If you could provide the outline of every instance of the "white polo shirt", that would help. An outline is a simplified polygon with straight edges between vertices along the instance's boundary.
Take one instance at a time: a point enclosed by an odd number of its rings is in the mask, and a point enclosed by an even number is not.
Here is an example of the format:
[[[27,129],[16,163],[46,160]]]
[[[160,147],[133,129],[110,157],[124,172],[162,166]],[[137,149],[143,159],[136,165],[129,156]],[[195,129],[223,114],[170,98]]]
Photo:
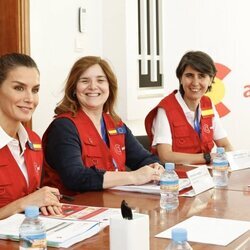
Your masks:
[[[27,132],[21,123],[19,130],[18,129],[18,134],[20,142],[20,146],[19,147],[19,142],[18,140],[11,137],[0,127],[0,149],[7,145],[10,150],[11,153],[16,161],[24,176],[26,180],[27,184],[29,184],[28,177],[27,169],[25,163],[24,157],[24,153],[26,149],[26,147],[25,145],[29,140]],[[21,151],[20,149],[21,146]]]
[[[152,130],[153,135],[154,135],[153,139],[152,146],[156,146],[158,144],[168,144],[172,145],[172,136],[170,127],[168,119],[165,110],[162,108],[158,108],[158,110],[156,116],[153,121]],[[217,112],[213,104],[214,117],[212,123],[212,124],[214,131],[213,140],[218,140],[227,137],[227,134],[222,125],[221,121]],[[187,120],[194,129],[194,124],[195,112],[190,110],[186,104],[179,91],[175,94],[175,98],[176,98],[184,113]],[[201,111],[200,108],[198,112],[199,117],[199,121],[201,116]]]

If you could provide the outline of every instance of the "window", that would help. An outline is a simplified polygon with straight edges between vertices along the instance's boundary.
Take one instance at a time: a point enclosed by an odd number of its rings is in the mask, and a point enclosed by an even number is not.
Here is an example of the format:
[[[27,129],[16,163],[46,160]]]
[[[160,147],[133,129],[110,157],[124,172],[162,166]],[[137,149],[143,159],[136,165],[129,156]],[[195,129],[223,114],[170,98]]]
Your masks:
[[[162,17],[161,13],[162,9],[162,0],[138,0],[138,49],[139,53],[138,57],[139,61],[138,65],[139,69],[139,88],[152,87],[163,87],[162,66]]]

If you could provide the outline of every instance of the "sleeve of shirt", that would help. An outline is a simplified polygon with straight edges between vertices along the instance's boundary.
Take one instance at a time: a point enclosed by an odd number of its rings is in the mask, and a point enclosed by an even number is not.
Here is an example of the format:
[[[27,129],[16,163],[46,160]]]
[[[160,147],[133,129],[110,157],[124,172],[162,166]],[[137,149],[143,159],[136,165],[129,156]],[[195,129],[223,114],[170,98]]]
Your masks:
[[[171,131],[169,123],[165,110],[161,108],[158,108],[157,113],[153,122],[152,131],[153,135],[154,135],[152,143],[152,146],[156,146],[158,144],[168,144],[172,145],[172,138]]]
[[[128,166],[131,170],[135,170],[148,164],[154,163],[156,162],[160,162],[157,156],[152,154],[143,147],[135,137],[132,133],[130,129],[125,125],[126,131],[125,143],[126,157],[126,166]]]
[[[105,172],[99,170],[93,166],[89,168],[85,166],[82,160],[82,147],[78,132],[75,126],[69,119],[65,118],[61,118],[55,120],[51,125],[48,132],[47,138],[47,142],[46,146],[44,150],[45,156],[46,161],[51,167],[57,171],[64,185],[68,188],[74,191],[101,190],[103,186],[103,176]]]
[[[222,122],[214,105],[213,104],[214,116],[213,121],[214,137],[214,138],[212,139],[217,140],[227,137],[227,134],[222,124]]]

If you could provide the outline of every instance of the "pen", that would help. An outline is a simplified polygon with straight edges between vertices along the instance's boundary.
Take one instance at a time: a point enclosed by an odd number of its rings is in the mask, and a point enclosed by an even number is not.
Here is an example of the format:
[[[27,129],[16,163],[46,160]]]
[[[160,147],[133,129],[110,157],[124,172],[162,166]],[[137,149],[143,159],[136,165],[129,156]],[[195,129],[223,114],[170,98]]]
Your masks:
[[[74,201],[74,197],[73,196],[63,195],[65,194],[60,194],[60,199],[63,199],[69,201]]]
[[[74,201],[74,197],[72,196],[65,195],[63,194],[59,194],[59,195],[55,193],[53,193],[59,200],[62,199],[69,201]]]
[[[74,197],[72,196],[70,196],[62,194],[59,195],[53,192],[52,192],[59,200],[62,199],[69,201],[74,201]],[[39,188],[41,187],[37,187],[37,190],[41,189]]]

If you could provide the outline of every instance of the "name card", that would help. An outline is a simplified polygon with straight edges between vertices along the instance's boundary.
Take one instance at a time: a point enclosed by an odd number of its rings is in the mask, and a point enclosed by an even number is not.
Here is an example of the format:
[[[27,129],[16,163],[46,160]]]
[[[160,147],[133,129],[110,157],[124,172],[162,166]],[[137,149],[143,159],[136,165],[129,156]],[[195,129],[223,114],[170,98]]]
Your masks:
[[[231,172],[232,171],[239,170],[243,169],[250,168],[250,150],[236,150],[238,151],[234,151],[226,152],[227,158],[229,162]]]
[[[190,181],[193,188],[193,190],[195,194],[196,195],[205,191],[209,189],[214,187],[214,183],[212,178],[206,166],[205,165],[200,167],[199,167],[189,171],[187,171],[187,175]]]

